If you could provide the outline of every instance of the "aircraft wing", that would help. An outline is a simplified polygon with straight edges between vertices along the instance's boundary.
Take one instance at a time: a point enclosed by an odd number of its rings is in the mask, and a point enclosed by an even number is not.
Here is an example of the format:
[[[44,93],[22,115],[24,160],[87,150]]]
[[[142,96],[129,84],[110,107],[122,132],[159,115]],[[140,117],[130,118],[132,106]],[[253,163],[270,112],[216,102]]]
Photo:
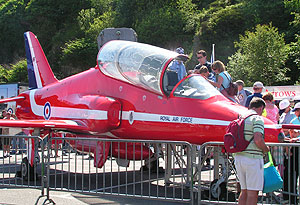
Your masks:
[[[0,127],[9,127],[28,128],[39,128],[43,129],[60,130],[64,130],[76,132],[80,132],[87,133],[89,130],[87,126],[83,125],[80,124],[75,121],[71,120],[11,120],[1,119],[0,122]]]
[[[24,100],[26,98],[23,96],[15,96],[17,97],[6,98],[4,99],[0,99],[0,104],[9,102],[13,102],[21,100]]]

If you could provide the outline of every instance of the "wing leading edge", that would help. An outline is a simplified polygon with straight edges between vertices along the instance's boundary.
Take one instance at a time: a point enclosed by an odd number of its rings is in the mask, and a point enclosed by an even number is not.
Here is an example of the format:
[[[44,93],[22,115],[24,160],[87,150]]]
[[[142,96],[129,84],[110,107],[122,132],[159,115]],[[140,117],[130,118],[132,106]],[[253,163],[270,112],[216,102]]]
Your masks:
[[[80,124],[75,121],[69,120],[5,120],[1,119],[0,122],[0,127],[9,127],[28,128],[37,128],[55,130],[64,130],[72,132],[75,132],[88,133],[89,131],[88,127]]]
[[[23,96],[18,96],[9,98],[1,99],[0,100],[0,104],[10,102],[20,101],[25,99],[25,97]]]

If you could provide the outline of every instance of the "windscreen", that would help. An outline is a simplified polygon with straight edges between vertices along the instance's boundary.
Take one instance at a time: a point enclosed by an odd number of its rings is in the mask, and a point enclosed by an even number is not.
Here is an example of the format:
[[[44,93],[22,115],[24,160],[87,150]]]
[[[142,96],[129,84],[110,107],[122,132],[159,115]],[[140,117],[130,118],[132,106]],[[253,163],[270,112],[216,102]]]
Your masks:
[[[194,75],[190,77],[189,77],[183,81],[181,83],[175,90],[173,94],[174,96],[179,97],[184,97],[189,98],[200,99],[204,100],[217,95],[221,95],[221,93],[204,78],[200,75]]]
[[[136,85],[162,94],[161,87],[161,74],[164,67],[167,62],[171,59],[175,58],[178,54],[174,52],[168,50],[153,46],[145,44],[127,41],[114,40],[109,42],[103,46],[98,55],[98,65],[103,73],[117,79],[131,83]]]

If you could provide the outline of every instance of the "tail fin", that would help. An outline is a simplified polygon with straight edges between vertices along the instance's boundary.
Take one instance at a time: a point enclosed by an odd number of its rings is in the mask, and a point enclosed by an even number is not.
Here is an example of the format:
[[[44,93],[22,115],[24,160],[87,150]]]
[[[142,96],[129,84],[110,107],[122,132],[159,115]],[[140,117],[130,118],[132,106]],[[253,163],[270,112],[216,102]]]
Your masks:
[[[29,84],[29,88],[31,89],[40,88],[44,87],[44,86],[55,82],[58,81],[54,75],[39,42],[35,35],[31,32],[28,32],[24,33],[27,62],[28,72]]]

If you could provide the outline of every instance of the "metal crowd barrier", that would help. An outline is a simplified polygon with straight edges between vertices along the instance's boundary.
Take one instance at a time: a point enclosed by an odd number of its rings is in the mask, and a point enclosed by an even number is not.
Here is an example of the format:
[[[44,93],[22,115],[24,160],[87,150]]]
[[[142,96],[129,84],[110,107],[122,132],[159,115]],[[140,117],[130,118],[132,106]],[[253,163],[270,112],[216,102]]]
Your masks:
[[[7,186],[21,187],[36,188],[41,189],[42,185],[38,181],[44,170],[42,170],[43,162],[39,157],[41,155],[36,155],[34,161],[36,165],[32,168],[28,167],[28,162],[26,150],[27,142],[29,140],[33,140],[33,142],[37,147],[41,138],[37,136],[17,135],[16,136],[0,135],[0,142],[1,146],[0,155],[0,174],[2,175],[0,179],[0,185]],[[4,155],[4,146],[11,142],[12,146],[9,153]],[[43,148],[39,150],[42,152]]]
[[[149,141],[135,140],[120,140],[92,138],[52,138],[52,148],[62,146],[57,153],[58,156],[50,157],[53,151],[48,148],[47,175],[49,190],[62,190],[85,193],[96,193],[153,199],[189,202],[192,195],[190,182],[191,174],[190,166],[188,165],[187,154],[191,148],[190,144],[182,142]],[[114,157],[111,151],[106,154],[104,149],[103,155],[108,155],[107,160],[102,168],[94,168],[94,154],[92,151],[92,144],[100,144],[97,142],[102,142],[104,146],[113,146],[118,148],[117,152]],[[126,157],[121,159],[122,152],[134,151],[139,149],[142,146],[146,146],[145,152],[157,153],[155,157],[149,155],[146,159],[146,163],[143,159],[134,159],[129,161]],[[85,152],[78,152],[71,147],[76,147]],[[148,163],[154,166],[150,169],[144,166]],[[143,155],[143,149],[140,154]]]
[[[240,188],[234,164],[234,157],[230,154],[224,152],[223,143],[221,142],[209,142],[202,145],[197,153],[196,169],[194,174],[194,178],[196,182],[194,188],[198,192],[195,195],[195,203],[199,204],[208,203],[206,204],[216,203],[220,204],[229,203],[237,204],[240,191]],[[300,151],[299,153],[300,143],[266,143],[270,148],[275,166],[282,178],[284,183],[283,188],[270,193],[265,193],[259,192],[258,204],[299,204],[300,191],[299,178],[299,172],[300,168],[299,161]],[[206,167],[205,162],[208,157],[210,159],[212,166]],[[263,161],[268,162],[267,156]],[[203,154],[205,150],[207,153]]]
[[[45,202],[52,202],[50,191],[57,190],[84,193],[90,193],[130,197],[195,204],[230,203],[237,204],[240,190],[234,166],[234,158],[223,151],[223,143],[217,142],[209,142],[199,146],[183,142],[150,141],[89,138],[64,138],[56,137],[43,139],[36,136],[2,136],[0,138],[3,145],[3,137],[14,139],[18,142],[33,139],[36,147],[35,160],[35,165],[32,169],[25,159],[27,155],[23,146],[12,146],[10,157],[3,158],[3,149],[0,150],[0,185],[41,189],[41,195],[37,198],[37,202],[46,196]],[[269,143],[277,168],[281,172],[284,183],[284,188],[270,193],[259,193],[259,203],[266,204],[296,204],[299,199],[299,148],[299,143]],[[107,160],[101,168],[95,168],[95,157],[92,151],[94,144],[103,144],[103,155],[107,155]],[[141,156],[143,152],[156,153],[144,159],[138,159],[134,158],[129,161],[125,157],[129,151],[136,152],[141,149]],[[116,152],[112,153],[111,149],[105,149],[105,146],[114,147]],[[85,152],[75,151],[75,147]],[[153,165],[149,170],[146,165]],[[283,157],[279,158],[282,153]]]
[[[46,196],[45,202],[54,203],[51,197],[50,191],[55,190],[59,190],[86,193],[97,193],[101,194],[143,198],[166,201],[190,202],[193,195],[192,188],[192,169],[190,157],[191,153],[191,144],[183,142],[148,141],[136,140],[122,140],[91,138],[68,138],[54,137],[42,139],[38,137],[18,136],[0,136],[0,138],[7,137],[20,139],[30,139],[34,138],[36,142],[36,164],[33,168],[24,165],[27,154],[19,154],[19,149],[12,149],[10,157],[2,158],[0,162],[0,170],[3,176],[0,185],[26,187],[41,189],[41,194],[38,198],[36,204]],[[111,149],[103,149],[102,155],[107,155],[107,159],[102,168],[95,168],[95,158],[92,146],[102,144],[111,148],[114,143],[115,152],[113,157]],[[154,153],[146,158],[143,158],[127,160],[127,151],[135,152],[141,149],[141,156],[145,152]],[[3,150],[0,150],[0,156],[3,156]],[[146,165],[151,165],[150,170]],[[77,151],[74,147],[78,149],[83,151]]]

